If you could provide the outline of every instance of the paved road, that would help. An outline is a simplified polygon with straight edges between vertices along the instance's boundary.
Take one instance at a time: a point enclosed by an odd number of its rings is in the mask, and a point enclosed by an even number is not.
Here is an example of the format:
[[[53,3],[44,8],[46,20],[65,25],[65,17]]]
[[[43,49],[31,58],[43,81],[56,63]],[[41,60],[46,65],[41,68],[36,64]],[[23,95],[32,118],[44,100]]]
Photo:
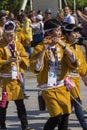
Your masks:
[[[37,96],[38,94],[38,89],[36,87],[37,83],[36,80],[35,75],[31,74],[33,73],[25,72],[26,82],[25,81],[26,85],[26,93],[31,96],[29,98],[27,101],[25,98],[25,106],[26,104],[27,114],[28,120],[30,127],[36,128],[34,129],[37,130],[42,130],[42,129],[44,125],[44,124],[48,118],[49,116],[48,112],[46,111],[39,111]],[[7,128],[8,126],[9,130],[21,130],[20,123],[20,122],[17,116],[16,108],[14,102],[10,102],[7,110],[7,119],[6,124],[7,122]],[[73,112],[70,116],[69,123],[69,128],[73,130],[82,130],[82,129],[79,123],[76,118],[75,113],[74,115],[74,110]],[[83,99],[83,103],[84,107],[86,107],[87,109],[87,89],[83,84],[81,81],[81,92]],[[87,113],[85,113],[85,116],[87,116]],[[54,129],[57,130],[57,129],[58,128]]]

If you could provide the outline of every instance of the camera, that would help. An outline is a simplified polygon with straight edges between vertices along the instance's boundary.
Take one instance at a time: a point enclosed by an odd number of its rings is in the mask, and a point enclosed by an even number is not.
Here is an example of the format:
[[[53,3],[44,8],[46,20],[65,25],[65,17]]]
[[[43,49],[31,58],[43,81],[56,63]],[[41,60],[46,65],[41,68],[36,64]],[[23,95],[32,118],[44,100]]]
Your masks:
[[[84,45],[84,38],[82,37],[80,37],[77,42],[78,45]]]
[[[80,37],[77,42],[78,45],[82,45],[86,47],[87,47],[87,37]]]
[[[87,47],[87,38],[85,37],[79,37],[77,41],[72,44],[71,46],[74,46],[75,44]]]

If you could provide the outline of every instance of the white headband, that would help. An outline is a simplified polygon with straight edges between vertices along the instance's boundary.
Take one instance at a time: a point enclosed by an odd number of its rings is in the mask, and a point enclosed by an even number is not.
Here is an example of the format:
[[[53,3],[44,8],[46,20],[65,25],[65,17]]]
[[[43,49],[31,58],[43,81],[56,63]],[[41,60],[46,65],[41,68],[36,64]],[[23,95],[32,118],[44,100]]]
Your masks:
[[[66,31],[73,32],[75,28],[76,29],[80,27],[75,27],[72,29],[67,29],[64,25],[64,30]]]
[[[3,28],[3,32],[9,33],[10,32],[14,32],[16,27],[15,23],[12,21],[8,21],[4,24]],[[7,30],[6,31],[5,26],[10,24],[10,22],[13,26],[13,29],[9,30]]]
[[[45,30],[45,32],[48,32],[58,28],[59,29],[62,27],[60,26],[58,27],[57,27]]]

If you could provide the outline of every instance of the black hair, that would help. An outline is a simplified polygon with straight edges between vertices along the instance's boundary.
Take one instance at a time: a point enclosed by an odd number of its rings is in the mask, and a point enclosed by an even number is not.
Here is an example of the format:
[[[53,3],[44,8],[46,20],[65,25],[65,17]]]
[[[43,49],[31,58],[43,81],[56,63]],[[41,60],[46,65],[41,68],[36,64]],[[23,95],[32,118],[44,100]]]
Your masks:
[[[56,28],[60,26],[60,22],[56,19],[49,19],[51,20],[46,21],[44,25],[44,30],[50,30]]]
[[[5,25],[5,30],[13,30],[14,29],[14,25],[12,23],[8,23],[10,24]]]
[[[4,33],[6,31],[15,31],[16,30],[16,26],[14,22],[10,20],[8,21],[4,24],[3,29]]]
[[[64,34],[68,33],[69,34],[72,32],[80,32],[81,34],[82,28],[82,27],[77,26],[74,24],[67,24],[67,25],[62,27],[63,33]]]

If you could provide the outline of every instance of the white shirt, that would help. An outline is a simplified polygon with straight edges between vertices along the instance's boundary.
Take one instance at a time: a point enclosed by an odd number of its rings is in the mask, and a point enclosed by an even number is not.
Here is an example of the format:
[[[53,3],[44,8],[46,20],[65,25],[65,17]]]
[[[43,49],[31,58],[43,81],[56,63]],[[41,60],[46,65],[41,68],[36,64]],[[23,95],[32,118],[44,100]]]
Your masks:
[[[30,24],[30,26],[33,30],[34,34],[36,34],[43,33],[44,27],[44,23],[41,21],[36,23]]]
[[[64,17],[64,21],[63,22],[71,24],[75,24],[75,20],[74,16],[73,16],[70,14],[68,14],[68,15]]]

